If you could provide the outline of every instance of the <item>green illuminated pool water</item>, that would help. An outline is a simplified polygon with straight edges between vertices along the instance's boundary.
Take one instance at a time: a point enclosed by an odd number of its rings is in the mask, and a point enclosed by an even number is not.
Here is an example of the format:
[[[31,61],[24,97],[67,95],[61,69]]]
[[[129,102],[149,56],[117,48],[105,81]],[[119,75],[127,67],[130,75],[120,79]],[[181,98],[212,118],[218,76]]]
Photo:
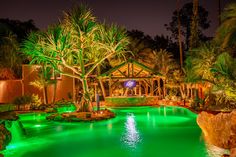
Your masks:
[[[116,118],[110,120],[90,123],[67,123],[53,122],[45,120],[46,114],[41,114],[37,113],[20,115],[20,120],[25,129],[26,135],[23,135],[23,131],[21,131],[17,122],[15,122],[10,129],[13,134],[13,140],[3,153],[7,157],[101,157],[99,156],[106,157],[210,157],[209,153],[204,142],[201,137],[201,131],[196,123],[196,115],[188,110],[183,108],[169,107],[162,107],[158,108],[148,107],[133,107],[131,108],[121,108],[111,109],[117,114]]]

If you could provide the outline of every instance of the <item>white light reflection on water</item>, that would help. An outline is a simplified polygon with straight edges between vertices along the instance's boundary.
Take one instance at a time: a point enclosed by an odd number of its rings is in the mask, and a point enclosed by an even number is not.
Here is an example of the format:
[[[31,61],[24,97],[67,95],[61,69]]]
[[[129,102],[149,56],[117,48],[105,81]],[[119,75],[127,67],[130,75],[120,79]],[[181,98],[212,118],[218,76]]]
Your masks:
[[[139,132],[136,127],[136,125],[135,116],[132,114],[128,114],[126,123],[125,124],[125,131],[121,139],[121,141],[125,143],[128,147],[135,149],[137,145],[141,140]]]

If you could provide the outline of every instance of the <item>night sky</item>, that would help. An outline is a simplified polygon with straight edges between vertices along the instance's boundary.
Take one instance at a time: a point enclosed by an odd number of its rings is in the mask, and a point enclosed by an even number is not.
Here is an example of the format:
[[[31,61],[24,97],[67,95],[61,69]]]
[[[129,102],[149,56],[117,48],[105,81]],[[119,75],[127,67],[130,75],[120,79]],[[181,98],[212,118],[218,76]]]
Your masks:
[[[37,27],[41,29],[45,29],[50,24],[56,23],[62,15],[62,11],[70,9],[74,4],[86,3],[93,11],[95,16],[101,21],[105,21],[109,23],[115,23],[122,26],[126,27],[128,30],[137,29],[142,31],[146,34],[153,36],[157,34],[161,35],[162,34],[167,35],[168,33],[164,25],[171,21],[172,14],[176,7],[176,0],[0,0],[0,18],[7,18],[17,20],[25,21],[31,19],[33,19]],[[211,22],[211,28],[207,31],[205,33],[210,36],[213,36],[218,24],[217,14],[218,6],[217,0],[199,0],[200,4],[209,11],[209,18]],[[222,9],[225,4],[232,2],[236,2],[236,0],[222,0]],[[191,0],[180,0],[182,5],[187,2],[191,2]]]

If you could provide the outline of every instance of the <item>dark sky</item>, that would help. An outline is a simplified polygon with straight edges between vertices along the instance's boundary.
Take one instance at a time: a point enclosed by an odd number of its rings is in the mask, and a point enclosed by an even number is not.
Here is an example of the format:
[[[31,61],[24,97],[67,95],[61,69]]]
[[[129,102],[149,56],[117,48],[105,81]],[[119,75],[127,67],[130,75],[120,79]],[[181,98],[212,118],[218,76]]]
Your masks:
[[[7,18],[21,20],[23,21],[31,19],[35,21],[36,26],[41,29],[45,29],[50,24],[56,23],[62,15],[62,11],[71,8],[73,4],[77,3],[84,2],[93,10],[94,14],[99,20],[111,23],[116,23],[125,27],[129,30],[133,29],[137,29],[142,31],[149,35],[153,36],[157,34],[168,34],[163,24],[169,23],[171,19],[172,14],[176,7],[176,0],[0,0],[0,18]],[[218,23],[217,18],[218,0],[199,0],[200,4],[209,11],[209,18],[211,22],[211,28],[207,31],[205,33],[210,36],[214,35]],[[236,0],[221,0],[223,6],[230,2],[236,2]],[[191,2],[193,0],[180,0],[182,5],[187,2]]]

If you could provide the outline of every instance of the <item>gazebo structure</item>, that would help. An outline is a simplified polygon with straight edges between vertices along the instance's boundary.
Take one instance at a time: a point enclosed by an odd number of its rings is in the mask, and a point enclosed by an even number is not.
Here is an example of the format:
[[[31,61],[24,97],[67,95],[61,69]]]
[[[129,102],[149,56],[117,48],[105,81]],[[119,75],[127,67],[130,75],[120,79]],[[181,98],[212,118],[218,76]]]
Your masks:
[[[128,59],[128,60],[115,67],[99,76],[99,80],[103,95],[104,96],[106,105],[119,106],[128,105],[148,105],[157,104],[157,100],[165,96],[165,90],[164,77],[159,73],[141,63],[138,62],[132,59]]]

